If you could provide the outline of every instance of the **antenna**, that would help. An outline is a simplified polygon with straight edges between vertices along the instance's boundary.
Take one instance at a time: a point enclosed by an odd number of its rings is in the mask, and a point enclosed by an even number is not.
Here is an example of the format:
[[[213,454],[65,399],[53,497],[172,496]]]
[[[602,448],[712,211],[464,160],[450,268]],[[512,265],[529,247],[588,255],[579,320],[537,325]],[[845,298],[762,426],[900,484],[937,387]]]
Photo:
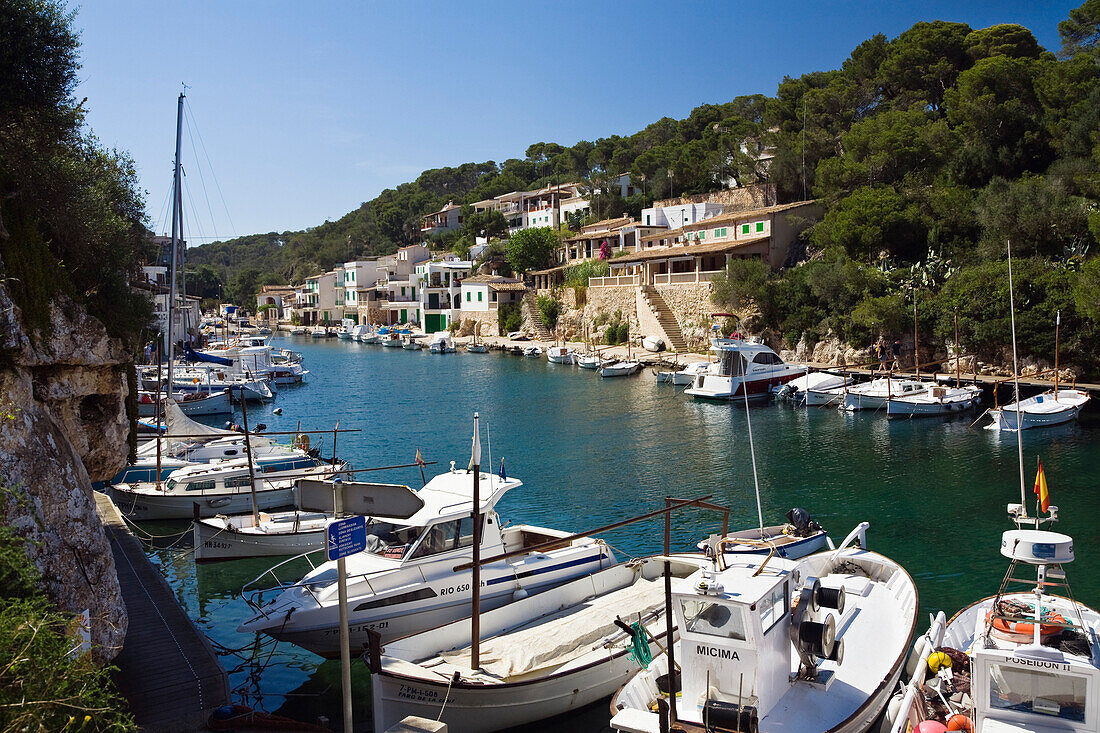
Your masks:
[[[1019,378],[1019,372],[1017,360],[1017,344],[1015,327],[1011,245],[1010,241],[1006,240],[1008,255],[1008,271],[1010,290],[1010,315],[1012,330],[1013,364],[1014,374],[1017,442],[1021,498],[1022,518],[1027,518],[1026,509],[1026,494],[1022,442],[1022,427],[1020,405]]]

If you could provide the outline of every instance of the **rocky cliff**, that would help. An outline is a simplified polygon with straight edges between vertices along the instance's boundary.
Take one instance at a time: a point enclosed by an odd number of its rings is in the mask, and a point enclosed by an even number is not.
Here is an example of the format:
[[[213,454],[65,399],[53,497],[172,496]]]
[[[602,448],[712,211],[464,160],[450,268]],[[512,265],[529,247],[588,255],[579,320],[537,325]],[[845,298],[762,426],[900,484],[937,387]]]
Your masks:
[[[101,323],[64,296],[57,296],[51,304],[48,331],[32,337],[24,326],[21,312],[0,280],[0,507],[4,523],[29,540],[25,545],[32,561],[43,575],[47,593],[60,609],[76,613],[91,610],[93,640],[100,658],[115,656],[126,633],[127,619],[110,547],[95,509],[90,482],[109,478],[125,464],[129,425],[125,410],[127,358],[119,342],[109,339]]]

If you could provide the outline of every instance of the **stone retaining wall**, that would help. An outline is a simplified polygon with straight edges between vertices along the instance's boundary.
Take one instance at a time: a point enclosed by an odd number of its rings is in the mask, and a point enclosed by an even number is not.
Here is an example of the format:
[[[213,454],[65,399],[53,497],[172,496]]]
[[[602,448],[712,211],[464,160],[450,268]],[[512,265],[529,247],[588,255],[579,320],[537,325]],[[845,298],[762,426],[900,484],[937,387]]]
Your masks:
[[[711,287],[710,283],[694,283],[690,284],[664,285],[655,287],[673,313],[680,327],[689,351],[704,354],[709,348],[709,336],[710,316],[716,309],[710,299]]]

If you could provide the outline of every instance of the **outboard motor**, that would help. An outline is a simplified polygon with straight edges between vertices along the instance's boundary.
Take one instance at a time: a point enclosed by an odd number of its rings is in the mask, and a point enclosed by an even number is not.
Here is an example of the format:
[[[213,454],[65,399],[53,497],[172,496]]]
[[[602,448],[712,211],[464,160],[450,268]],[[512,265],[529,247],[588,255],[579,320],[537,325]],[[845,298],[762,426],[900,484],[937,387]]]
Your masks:
[[[804,509],[796,507],[788,511],[785,515],[789,524],[794,527],[794,535],[798,537],[806,537],[822,529],[818,523],[814,521],[808,511]]]

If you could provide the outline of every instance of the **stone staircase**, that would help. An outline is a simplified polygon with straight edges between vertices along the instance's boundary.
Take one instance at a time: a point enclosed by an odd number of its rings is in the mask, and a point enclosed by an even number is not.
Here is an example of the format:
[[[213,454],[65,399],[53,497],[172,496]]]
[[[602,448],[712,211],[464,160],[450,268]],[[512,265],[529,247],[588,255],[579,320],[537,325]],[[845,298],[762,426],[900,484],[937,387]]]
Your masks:
[[[553,337],[543,323],[541,314],[538,307],[536,297],[534,291],[528,290],[525,294],[521,302],[521,311],[523,318],[524,326],[530,328],[535,331],[539,341],[552,341]]]
[[[686,342],[675,316],[660,293],[653,285],[641,285],[641,298],[648,306],[664,333],[664,338],[666,346],[669,350],[682,353],[687,352]]]

